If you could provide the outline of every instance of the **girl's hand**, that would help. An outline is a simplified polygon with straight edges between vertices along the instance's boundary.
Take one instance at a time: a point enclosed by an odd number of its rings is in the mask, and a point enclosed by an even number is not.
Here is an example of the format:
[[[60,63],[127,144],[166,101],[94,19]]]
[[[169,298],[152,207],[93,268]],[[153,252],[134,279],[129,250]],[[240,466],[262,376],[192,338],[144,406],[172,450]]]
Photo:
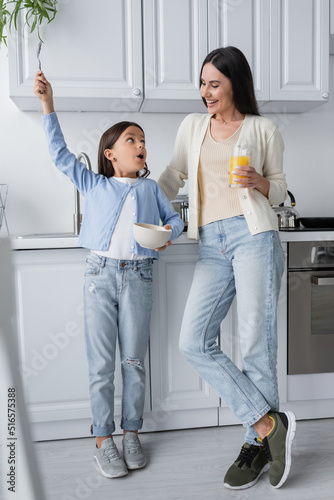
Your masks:
[[[54,111],[53,102],[53,94],[52,87],[45,77],[43,72],[39,71],[36,73],[35,80],[33,90],[34,94],[41,100],[44,114],[48,114]]]
[[[163,247],[157,248],[156,247],[155,251],[162,251],[166,249],[167,247],[171,245],[171,241],[169,241],[171,240],[167,241],[165,245]],[[169,230],[171,229],[171,225],[166,225],[165,224],[164,229]]]
[[[244,188],[254,188],[261,192],[264,196],[268,197],[270,184],[268,180],[256,171],[254,167],[250,166],[239,166],[234,168],[233,174],[236,176],[243,176],[241,177],[234,177],[234,181],[239,187]]]

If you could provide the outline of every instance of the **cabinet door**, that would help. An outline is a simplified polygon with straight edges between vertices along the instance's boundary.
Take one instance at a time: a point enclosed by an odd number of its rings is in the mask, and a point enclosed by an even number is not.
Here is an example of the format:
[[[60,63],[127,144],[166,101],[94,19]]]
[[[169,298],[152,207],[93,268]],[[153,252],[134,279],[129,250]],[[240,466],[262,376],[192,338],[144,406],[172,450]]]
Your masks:
[[[201,65],[207,53],[207,0],[145,0],[143,4],[144,10],[144,52],[145,74],[145,99],[141,111],[153,112],[184,112],[205,111],[205,107],[201,99],[199,89],[199,81]]]
[[[219,47],[234,46],[240,49],[245,55],[250,65],[252,71],[256,96],[259,102],[269,100],[269,26],[270,6],[268,0],[249,0],[241,2],[231,2],[228,0],[209,0],[209,15],[208,19],[209,27],[209,52]]]
[[[41,52],[42,69],[54,88],[55,110],[78,111],[139,111],[142,100],[141,0],[97,0],[93,3],[74,0],[69,2],[58,2],[58,12],[53,22],[42,29],[42,37],[44,41]],[[10,96],[18,107],[23,110],[40,110],[39,100],[32,94],[33,79],[38,68],[36,53],[38,41],[37,35],[33,34],[23,38],[9,39]],[[23,15],[18,22],[23,23]]]
[[[334,0],[330,0],[330,54],[333,55],[334,53]]]
[[[326,101],[328,97],[329,40],[328,22],[329,18],[329,0],[271,0],[271,82],[270,97],[272,101]]]
[[[60,250],[40,250],[14,252],[16,276],[18,327],[19,334],[20,370],[24,384],[27,407],[33,425],[35,440],[87,436],[91,422],[88,388],[88,375],[84,339],[83,300],[83,279],[85,258],[87,251],[83,249],[64,249]],[[115,424],[120,421],[122,387],[119,357],[117,357],[115,379]],[[150,410],[149,392],[146,397],[145,412]],[[147,376],[149,381],[149,372],[147,366]]]
[[[198,244],[173,245],[160,259],[155,269],[154,285],[155,289],[155,300],[152,317],[151,336],[151,371],[155,374],[151,381],[152,393],[152,412],[164,410],[165,414],[183,410],[207,408],[215,408],[215,422],[209,425],[217,425],[217,413],[216,409],[219,405],[219,398],[212,390],[196,373],[187,363],[179,350],[179,335],[184,310],[191,284],[195,266],[198,256]]]

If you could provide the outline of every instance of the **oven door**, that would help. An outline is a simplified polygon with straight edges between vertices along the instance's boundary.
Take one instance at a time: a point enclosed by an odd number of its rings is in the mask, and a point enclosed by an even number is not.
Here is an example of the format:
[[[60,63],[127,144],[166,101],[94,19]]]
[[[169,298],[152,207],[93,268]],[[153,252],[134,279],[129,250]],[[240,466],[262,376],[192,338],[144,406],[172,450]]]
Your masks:
[[[290,271],[288,277],[288,375],[297,374],[326,373],[334,372],[334,271],[314,270],[310,271]]]

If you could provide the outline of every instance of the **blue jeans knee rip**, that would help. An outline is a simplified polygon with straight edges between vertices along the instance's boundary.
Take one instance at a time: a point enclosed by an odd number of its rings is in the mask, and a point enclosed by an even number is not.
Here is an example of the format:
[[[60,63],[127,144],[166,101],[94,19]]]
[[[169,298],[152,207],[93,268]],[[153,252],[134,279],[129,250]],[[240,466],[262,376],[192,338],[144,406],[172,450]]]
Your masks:
[[[139,359],[135,359],[128,357],[126,359],[122,361],[122,364],[127,364],[135,367],[138,366],[140,367],[141,365],[141,363]]]

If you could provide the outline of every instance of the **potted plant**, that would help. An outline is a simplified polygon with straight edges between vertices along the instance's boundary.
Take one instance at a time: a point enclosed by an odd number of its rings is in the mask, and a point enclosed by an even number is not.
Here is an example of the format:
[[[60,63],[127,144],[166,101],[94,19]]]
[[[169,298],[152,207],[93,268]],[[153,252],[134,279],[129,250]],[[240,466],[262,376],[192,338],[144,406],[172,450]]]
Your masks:
[[[57,12],[57,4],[58,0],[0,0],[0,47],[2,42],[7,45],[6,37],[4,33],[4,29],[9,26],[10,31],[14,25],[15,30],[18,31],[18,16],[20,11],[24,10],[25,18],[25,22],[24,26],[28,26],[30,33],[34,32],[37,29],[38,36],[41,42],[40,31],[40,27],[45,21],[49,23],[54,19]]]

